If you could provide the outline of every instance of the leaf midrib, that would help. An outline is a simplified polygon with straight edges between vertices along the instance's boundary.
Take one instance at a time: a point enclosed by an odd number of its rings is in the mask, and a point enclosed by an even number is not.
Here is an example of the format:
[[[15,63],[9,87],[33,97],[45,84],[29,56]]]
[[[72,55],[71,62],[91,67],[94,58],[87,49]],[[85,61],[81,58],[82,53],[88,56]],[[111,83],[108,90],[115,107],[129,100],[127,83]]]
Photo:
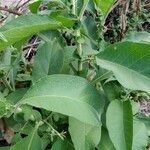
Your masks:
[[[28,149],[29,150],[30,150],[33,139],[36,132],[37,128],[35,128],[33,133],[29,142]]]
[[[123,131],[123,136],[125,144],[125,150],[127,150],[127,145],[126,147],[127,143],[125,136],[125,131],[126,133],[124,126],[125,122],[124,117],[124,103],[122,101],[122,123],[123,129],[124,133]]]
[[[5,32],[6,34],[13,31],[17,31],[17,30],[24,29],[24,30],[27,30],[29,28],[31,29],[31,28],[37,28],[45,25],[45,26],[48,26],[48,25],[55,25],[57,28],[59,26],[61,27],[62,25],[61,22],[56,22],[56,21],[52,22],[52,24],[51,24],[51,22],[42,23],[43,24],[29,25],[29,26],[20,26],[21,27],[11,28],[11,29],[8,29],[4,31],[0,31],[3,35]],[[55,23],[57,23],[55,24]],[[57,24],[57,25],[56,24]],[[49,28],[50,28],[50,27]],[[44,29],[43,29],[44,30]],[[46,29],[45,30],[46,30]],[[7,42],[6,42],[7,43]]]
[[[86,104],[91,108],[92,112],[93,113],[94,113],[97,118],[96,117],[97,121],[99,121],[99,117],[98,112],[93,106],[86,102],[77,100],[66,96],[62,96],[52,95],[44,95],[40,96],[34,96],[27,98],[24,97],[18,102],[22,104],[27,103],[23,101],[28,100],[34,98],[32,99],[37,98],[41,99],[39,98],[49,97],[54,97],[59,99],[62,98],[70,99],[72,103],[76,101],[76,102]]]

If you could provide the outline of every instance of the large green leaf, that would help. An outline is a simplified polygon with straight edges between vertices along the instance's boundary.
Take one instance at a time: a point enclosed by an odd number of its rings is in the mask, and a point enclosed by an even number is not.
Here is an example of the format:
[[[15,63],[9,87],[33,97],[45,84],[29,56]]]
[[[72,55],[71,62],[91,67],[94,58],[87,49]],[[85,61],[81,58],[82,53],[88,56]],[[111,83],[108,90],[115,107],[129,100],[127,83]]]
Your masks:
[[[10,148],[10,150],[42,150],[42,146],[40,137],[37,135],[37,129],[33,129],[35,130],[31,131],[30,135],[29,135],[21,140],[22,141],[17,142],[15,145]]]
[[[69,131],[73,142],[76,150],[94,150],[95,148],[98,144],[100,140],[101,134],[101,124],[98,126],[94,126],[87,124],[84,123],[75,119],[70,117],[69,120]]]
[[[145,150],[146,147],[148,142],[148,133],[145,125],[141,121],[135,120],[133,126],[133,141],[132,150]]]
[[[107,130],[104,128],[102,128],[102,131],[101,140],[98,146],[98,150],[115,150],[114,146],[112,142],[109,137]]]
[[[114,74],[117,79],[124,87],[134,90],[140,90],[148,92],[150,92],[150,66],[149,68],[150,62],[150,44],[142,43],[126,42],[122,42],[110,46],[106,48],[106,50],[102,52],[97,55],[97,63],[102,67],[108,70],[114,71],[113,72]]]
[[[2,34],[5,38],[7,40],[4,40],[0,39],[0,50],[1,50],[6,47],[11,45],[20,40],[26,37],[32,36],[32,35],[37,33],[41,31],[51,29],[49,30],[61,28],[65,25],[66,27],[70,27],[70,24],[64,24],[65,18],[65,17],[60,20],[62,21],[58,21],[47,16],[35,15],[26,15],[28,16],[24,16],[18,17],[18,18],[11,21],[5,25],[0,29],[0,34]],[[71,21],[72,24],[74,24],[74,21],[69,19],[65,19]]]
[[[22,100],[23,105],[24,104],[28,104],[36,107],[43,108],[47,110],[56,112],[64,114],[75,118],[83,122],[88,123],[94,125],[99,125],[100,121],[100,117],[99,113],[101,112],[103,105],[103,101],[104,100],[100,99],[100,95],[97,90],[84,79],[80,77],[68,75],[50,75],[36,82],[26,94]]]
[[[35,59],[33,71],[33,81],[35,81],[47,75],[60,73],[61,70],[63,65],[63,51],[61,47],[60,46],[57,41],[50,41],[52,42],[47,42],[43,44],[39,47],[38,51],[35,57]]]
[[[132,146],[133,130],[133,125],[132,108],[130,102],[131,101],[128,101],[122,102],[118,100],[113,100],[108,107],[108,109],[106,115],[106,123],[110,138],[114,145],[116,149],[117,150],[132,150]]]

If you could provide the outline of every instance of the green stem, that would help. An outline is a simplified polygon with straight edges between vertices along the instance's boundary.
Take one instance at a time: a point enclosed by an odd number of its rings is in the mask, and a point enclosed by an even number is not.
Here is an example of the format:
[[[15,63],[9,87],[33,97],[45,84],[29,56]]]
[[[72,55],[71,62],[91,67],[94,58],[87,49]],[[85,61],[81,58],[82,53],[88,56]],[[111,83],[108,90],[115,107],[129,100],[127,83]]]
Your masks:
[[[83,69],[83,65],[82,60],[83,53],[82,44],[81,43],[77,41],[77,51],[80,58],[78,62],[78,70],[80,73]],[[89,0],[86,0],[84,3],[79,15],[79,19],[81,21],[83,17],[85,11],[88,4]],[[76,12],[76,8],[77,4],[76,6],[76,0],[72,0],[71,3],[72,1],[72,13],[76,15],[77,15],[79,14],[75,14],[78,12]],[[76,31],[76,35],[77,39],[81,37],[81,34],[80,29],[77,29]]]
[[[77,41],[77,51],[80,58],[79,57],[78,66],[78,70],[80,73],[83,69],[82,58],[83,53],[82,44]],[[77,38],[80,38],[81,36],[80,29],[78,29],[77,32]]]
[[[79,20],[82,20],[82,18],[86,9],[87,6],[89,2],[89,0],[85,0],[85,1],[79,15]]]
[[[72,14],[76,15],[76,0],[71,0],[72,8]]]

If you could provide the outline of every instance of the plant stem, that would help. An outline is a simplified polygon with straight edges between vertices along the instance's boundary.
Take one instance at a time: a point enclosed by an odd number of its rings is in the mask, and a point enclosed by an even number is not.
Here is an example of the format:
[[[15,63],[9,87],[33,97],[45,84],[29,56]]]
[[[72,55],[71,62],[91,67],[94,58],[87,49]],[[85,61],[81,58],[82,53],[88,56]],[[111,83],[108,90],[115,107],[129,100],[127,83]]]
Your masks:
[[[83,53],[82,44],[77,41],[77,51],[80,58],[78,61],[78,72],[81,72],[83,70],[82,57]],[[77,38],[80,38],[81,36],[80,30],[79,28],[76,32],[77,34]]]
[[[83,54],[82,47],[81,42],[80,44],[77,40],[77,48],[78,54],[81,58],[82,56],[82,52]],[[81,37],[81,34],[80,29],[77,29],[76,33],[77,39]]]
[[[26,1],[21,5],[17,7],[17,10],[29,3],[31,0],[28,0]]]
[[[80,73],[83,69],[82,57],[83,53],[82,44],[80,43],[77,44],[78,53],[81,58],[78,63],[78,70]],[[88,4],[89,0],[86,0],[86,2],[84,2],[84,4],[80,12],[79,16],[79,20],[81,21],[83,17],[85,11]],[[77,34],[80,38],[81,36],[81,35],[80,28],[77,32],[79,33]]]
[[[80,12],[79,16],[79,20],[82,20],[82,18],[86,9],[87,6],[89,2],[89,0],[86,0],[86,2],[84,2],[84,4]]]
[[[72,14],[76,15],[76,0],[71,0],[72,8]]]
[[[78,43],[78,38],[82,37],[81,36],[81,34],[80,29],[78,29],[76,30],[76,34],[77,42],[76,40],[77,47],[77,51],[80,58],[78,61],[78,72],[81,72],[83,69],[82,57],[83,53],[82,45],[79,41]],[[86,3],[85,1],[79,15],[79,20],[81,21],[83,17],[85,10],[88,4],[89,0],[86,0]],[[76,1],[77,0],[73,0],[71,1],[72,5],[72,14],[77,15],[78,15],[76,11],[76,6],[77,8]]]

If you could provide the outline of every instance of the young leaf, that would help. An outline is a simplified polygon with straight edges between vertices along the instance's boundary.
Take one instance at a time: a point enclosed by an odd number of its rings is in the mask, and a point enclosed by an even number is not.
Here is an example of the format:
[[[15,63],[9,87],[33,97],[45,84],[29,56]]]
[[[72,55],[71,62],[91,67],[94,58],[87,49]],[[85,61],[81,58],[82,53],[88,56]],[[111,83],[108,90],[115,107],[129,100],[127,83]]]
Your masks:
[[[102,12],[104,16],[106,16],[114,2],[116,1],[114,0],[106,0],[108,1],[104,0],[95,0],[95,2],[97,6]]]
[[[132,108],[130,102],[131,101],[128,101],[122,102],[118,100],[113,100],[108,107],[108,109],[106,115],[106,123],[108,130],[110,138],[114,145],[116,149],[117,150],[132,150],[132,146],[133,130],[133,123],[132,112]]]
[[[100,140],[101,134],[101,124],[98,125],[100,126],[94,126],[87,124],[84,123],[75,119],[70,117],[69,120],[69,131],[73,142],[76,150],[90,150],[95,149],[95,148],[98,144]]]
[[[63,51],[59,44],[55,41],[50,41],[52,42],[47,42],[43,44],[39,47],[38,51],[35,57],[35,59],[33,71],[33,81],[35,81],[47,75],[55,74],[60,73],[61,70],[63,65]]]
[[[140,122],[142,121],[135,120],[133,126],[133,141],[132,150],[142,150],[146,148],[148,141],[148,135],[147,130],[144,124],[145,123]]]
[[[29,8],[31,12],[36,14],[38,11],[40,4],[41,6],[42,0],[38,0],[34,2],[30,4],[29,3]]]
[[[106,50],[102,52],[97,55],[97,63],[102,67],[108,70],[114,71],[113,72],[114,74],[117,79],[124,87],[134,90],[140,90],[148,92],[150,92],[150,73],[149,75],[150,69],[149,65],[150,63],[150,50],[149,48],[150,44],[140,43],[126,42],[122,42],[110,46],[106,48]]]
[[[47,110],[56,112],[73,117],[83,122],[88,123],[94,125],[99,125],[100,121],[100,117],[99,112],[101,112],[103,105],[103,101],[104,100],[100,99],[100,95],[98,91],[84,79],[80,77],[68,75],[50,75],[40,80],[33,85],[22,99],[22,104],[28,104],[36,107],[43,108]]]
[[[18,142],[13,146],[8,150],[22,150],[20,149],[25,150],[42,150],[42,147],[41,140],[37,133],[37,129],[35,129],[29,134],[31,135],[29,135],[21,140],[21,141]]]
[[[115,150],[114,146],[112,142],[109,137],[107,130],[104,128],[102,128],[102,131],[101,140],[98,146],[98,150]]]

